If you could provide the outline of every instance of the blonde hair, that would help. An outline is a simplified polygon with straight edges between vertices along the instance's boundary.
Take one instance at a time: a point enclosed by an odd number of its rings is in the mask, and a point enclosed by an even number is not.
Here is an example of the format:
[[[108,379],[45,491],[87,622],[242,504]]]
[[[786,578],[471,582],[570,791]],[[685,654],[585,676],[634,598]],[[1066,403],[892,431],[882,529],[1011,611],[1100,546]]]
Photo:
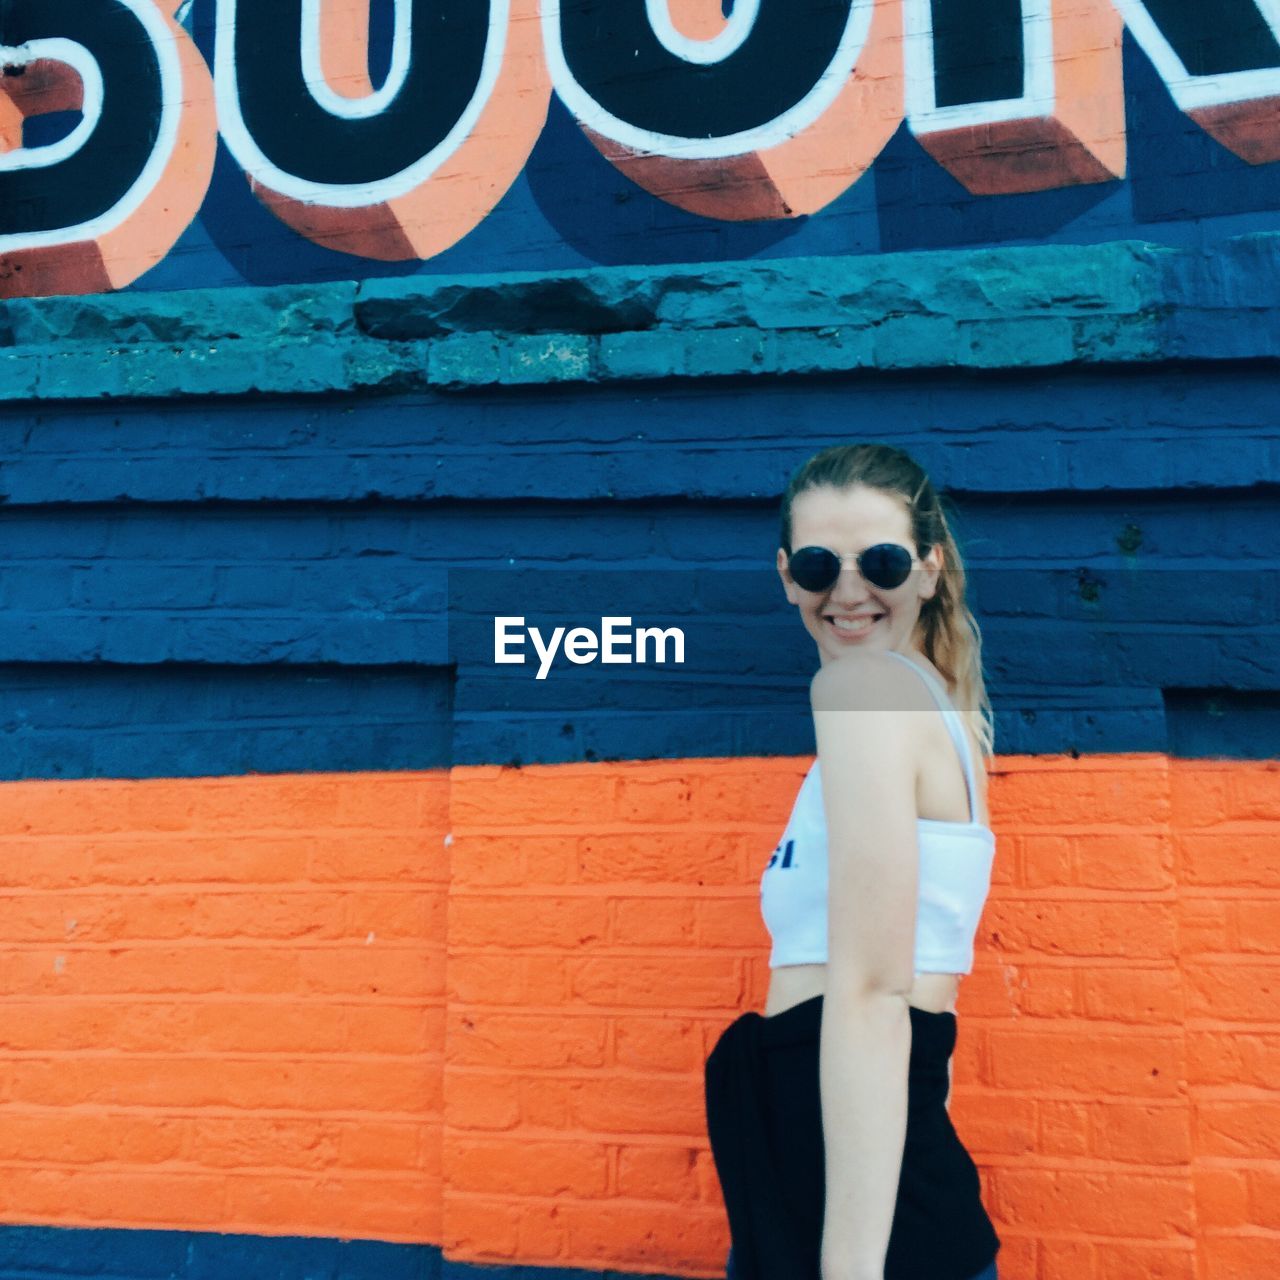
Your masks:
[[[965,600],[966,576],[961,556],[940,498],[925,471],[906,452],[886,444],[866,443],[828,447],[810,458],[792,476],[782,500],[780,544],[785,553],[791,553],[791,513],[795,497],[808,490],[825,486],[839,490],[861,485],[899,497],[911,519],[912,535],[922,559],[935,544],[942,548],[943,566],[934,596],[922,602],[919,622],[923,652],[956,690],[955,701],[958,710],[968,718],[985,758],[994,755],[994,719],[982,672],[980,628]]]

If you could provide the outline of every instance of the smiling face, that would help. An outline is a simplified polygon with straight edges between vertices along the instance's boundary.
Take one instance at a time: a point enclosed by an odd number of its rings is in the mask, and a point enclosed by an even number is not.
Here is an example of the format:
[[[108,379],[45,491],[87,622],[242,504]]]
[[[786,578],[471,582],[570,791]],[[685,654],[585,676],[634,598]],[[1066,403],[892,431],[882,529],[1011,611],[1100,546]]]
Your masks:
[[[921,564],[906,504],[895,495],[863,486],[841,489],[821,485],[798,494],[791,509],[792,551],[807,546],[825,547],[844,557],[839,578],[827,591],[813,592],[803,589],[789,576],[787,551],[779,547],[777,565],[788,600],[796,606],[824,664],[852,650],[894,650],[922,655],[916,632],[922,602],[934,594],[942,561],[941,547],[934,546]],[[896,543],[907,547],[916,558],[906,582],[893,589],[878,588],[863,578],[853,557],[867,548],[882,543]]]

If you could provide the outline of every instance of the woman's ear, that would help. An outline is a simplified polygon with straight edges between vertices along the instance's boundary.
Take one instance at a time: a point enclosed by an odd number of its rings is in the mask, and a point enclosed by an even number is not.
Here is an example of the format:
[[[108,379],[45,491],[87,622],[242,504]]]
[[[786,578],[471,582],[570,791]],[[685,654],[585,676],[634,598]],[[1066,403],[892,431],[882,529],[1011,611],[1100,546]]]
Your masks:
[[[924,557],[922,561],[923,568],[921,597],[922,601],[931,599],[935,596],[938,589],[940,576],[944,565],[944,556],[941,544],[935,544]]]
[[[779,547],[777,552],[776,565],[788,601],[794,605],[799,603],[797,593],[798,589],[790,575],[788,563],[789,558],[785,548]]]

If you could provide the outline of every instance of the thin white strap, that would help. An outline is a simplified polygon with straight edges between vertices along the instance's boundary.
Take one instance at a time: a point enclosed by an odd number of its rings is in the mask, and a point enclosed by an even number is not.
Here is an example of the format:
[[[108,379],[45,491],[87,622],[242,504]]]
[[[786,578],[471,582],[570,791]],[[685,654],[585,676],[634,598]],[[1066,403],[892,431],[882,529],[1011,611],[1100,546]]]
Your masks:
[[[976,822],[975,786],[969,742],[959,713],[951,703],[945,691],[934,677],[922,667],[898,651],[890,649],[883,651],[907,664],[921,676],[943,715],[944,721],[962,762],[968,797],[971,823]]]

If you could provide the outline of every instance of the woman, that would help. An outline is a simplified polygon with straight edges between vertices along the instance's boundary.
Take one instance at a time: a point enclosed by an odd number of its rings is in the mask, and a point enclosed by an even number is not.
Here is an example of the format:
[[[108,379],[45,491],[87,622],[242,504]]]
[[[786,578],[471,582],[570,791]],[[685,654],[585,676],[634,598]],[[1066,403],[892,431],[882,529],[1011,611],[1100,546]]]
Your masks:
[[[786,593],[817,647],[820,666],[810,686],[818,752],[761,883],[762,912],[773,941],[765,1014],[746,1012],[725,1030],[705,1064],[708,1129],[731,1228],[730,1280],[995,1280],[999,1238],[981,1202],[977,1170],[949,1120],[947,1108],[960,976],[972,969],[974,933],[989,889],[994,840],[986,815],[984,755],[991,753],[990,711],[981,676],[979,630],[964,600],[965,576],[955,542],[930,480],[908,455],[884,444],[831,447],[810,459],[794,474],[783,500],[777,567]]]

